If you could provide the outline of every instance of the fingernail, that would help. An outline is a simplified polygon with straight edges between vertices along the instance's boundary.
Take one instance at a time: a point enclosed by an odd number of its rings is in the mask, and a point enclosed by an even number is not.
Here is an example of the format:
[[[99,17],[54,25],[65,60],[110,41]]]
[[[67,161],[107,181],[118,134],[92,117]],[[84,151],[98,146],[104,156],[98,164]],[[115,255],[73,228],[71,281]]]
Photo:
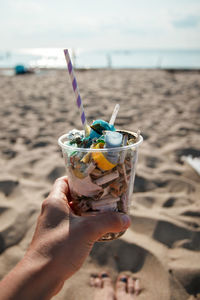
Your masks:
[[[130,219],[128,215],[125,214],[121,216],[123,224],[123,228],[128,228],[130,224]]]

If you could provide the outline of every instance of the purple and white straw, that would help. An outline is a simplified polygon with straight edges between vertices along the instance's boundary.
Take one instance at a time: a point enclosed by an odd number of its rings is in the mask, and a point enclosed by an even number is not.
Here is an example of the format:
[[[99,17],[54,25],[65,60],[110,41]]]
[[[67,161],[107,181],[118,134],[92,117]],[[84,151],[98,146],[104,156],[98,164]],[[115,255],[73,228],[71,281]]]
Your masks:
[[[68,49],[65,49],[64,51],[65,57],[67,64],[69,73],[71,80],[74,93],[77,105],[79,109],[81,118],[81,121],[84,128],[86,131],[87,123],[85,114],[81,97],[79,91],[77,83],[74,72],[72,64],[69,53]]]

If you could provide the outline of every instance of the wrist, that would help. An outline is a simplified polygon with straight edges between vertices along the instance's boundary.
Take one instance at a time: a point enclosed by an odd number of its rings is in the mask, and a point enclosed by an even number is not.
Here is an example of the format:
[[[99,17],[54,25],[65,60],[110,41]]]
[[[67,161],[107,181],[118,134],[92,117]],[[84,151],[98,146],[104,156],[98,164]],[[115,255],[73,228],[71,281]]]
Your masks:
[[[36,253],[29,251],[13,270],[8,274],[0,284],[2,300],[8,300],[17,299],[22,300],[27,299],[31,300],[40,299],[50,299],[53,295],[57,293],[62,286],[64,281],[55,274],[49,266],[48,261],[44,258],[41,257]]]
[[[52,260],[47,257],[43,256],[36,252],[28,251],[25,256],[22,262],[23,264],[24,269],[29,273],[31,286],[33,292],[33,294],[36,289],[37,293],[37,299],[49,299],[61,288],[59,287],[63,285],[64,281],[61,277],[58,272],[56,272],[52,265]],[[36,299],[36,297],[33,298]]]

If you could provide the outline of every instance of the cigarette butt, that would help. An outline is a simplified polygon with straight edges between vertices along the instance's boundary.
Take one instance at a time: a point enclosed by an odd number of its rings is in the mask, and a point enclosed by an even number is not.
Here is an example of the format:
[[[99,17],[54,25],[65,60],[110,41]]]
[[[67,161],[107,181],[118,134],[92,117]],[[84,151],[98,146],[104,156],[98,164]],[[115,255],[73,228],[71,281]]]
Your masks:
[[[87,175],[91,173],[96,167],[95,164],[94,164],[91,162],[85,171],[85,172]]]
[[[108,205],[118,202],[121,199],[118,197],[113,197],[109,195],[108,195],[103,198],[97,201],[93,202],[92,203],[92,207],[93,209],[101,206]]]
[[[115,179],[119,177],[119,173],[117,170],[107,175],[101,177],[95,180],[95,183],[98,185],[102,185]]]
[[[116,210],[117,206],[117,203],[112,203],[110,204],[104,205],[92,207],[93,209],[101,211],[112,211]]]

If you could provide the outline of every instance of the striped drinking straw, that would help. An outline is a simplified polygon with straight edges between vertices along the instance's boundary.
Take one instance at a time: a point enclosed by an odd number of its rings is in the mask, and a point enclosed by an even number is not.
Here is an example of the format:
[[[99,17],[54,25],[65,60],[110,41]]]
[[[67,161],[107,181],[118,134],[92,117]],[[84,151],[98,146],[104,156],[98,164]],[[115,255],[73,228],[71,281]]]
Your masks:
[[[64,51],[65,57],[67,64],[69,73],[71,80],[74,93],[77,105],[79,109],[81,118],[81,121],[85,131],[86,134],[88,130],[87,126],[88,127],[85,114],[81,97],[79,91],[77,83],[74,72],[72,64],[69,53],[68,49],[65,49]]]

